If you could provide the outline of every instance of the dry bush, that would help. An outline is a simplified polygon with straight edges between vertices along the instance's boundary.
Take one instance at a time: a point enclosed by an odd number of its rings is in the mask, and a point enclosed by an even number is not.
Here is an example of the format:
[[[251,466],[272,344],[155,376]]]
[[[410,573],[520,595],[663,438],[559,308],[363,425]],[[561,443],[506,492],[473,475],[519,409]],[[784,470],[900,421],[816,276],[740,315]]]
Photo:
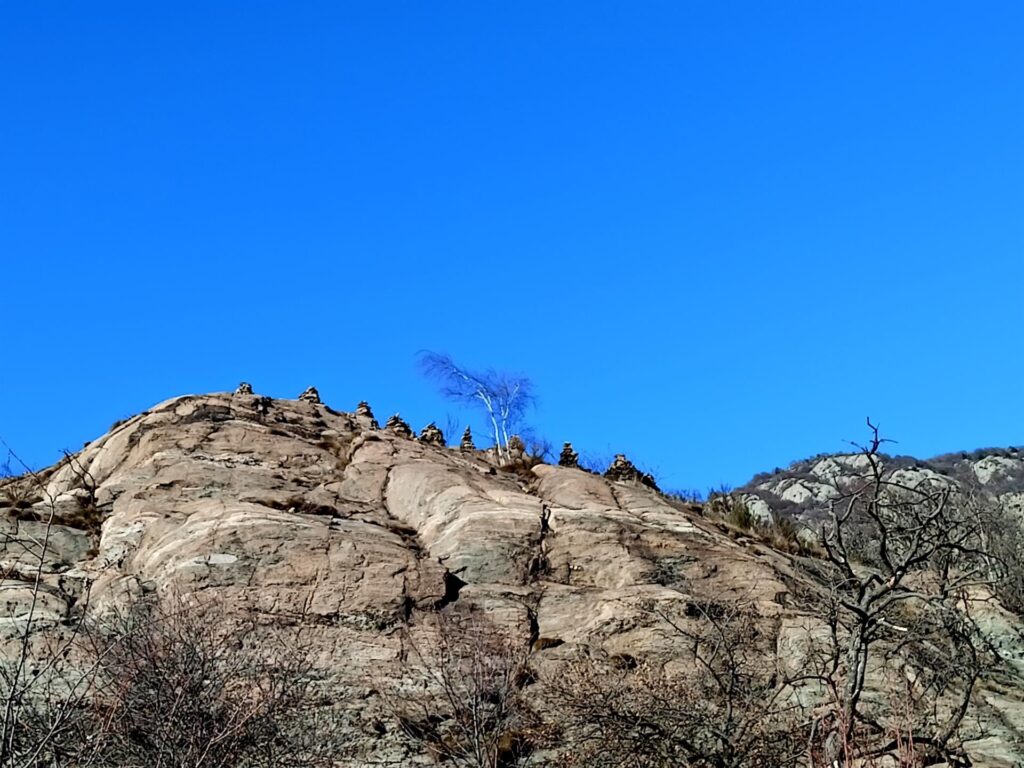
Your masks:
[[[88,604],[89,584],[83,581],[79,595],[54,578],[53,531],[57,520],[55,499],[46,489],[45,476],[31,470],[10,448],[5,474],[10,474],[9,462],[14,460],[23,472],[4,486],[19,519],[41,522],[41,528],[25,534],[20,528],[3,532],[0,548],[14,556],[12,566],[2,576],[14,593],[5,603],[2,630],[3,656],[0,660],[0,766],[15,768],[69,765],[63,745],[81,742],[87,700],[92,690],[93,675],[68,661],[80,637]],[[31,504],[44,507],[38,512],[27,509]]]
[[[529,650],[525,642],[514,639],[483,617],[466,610],[451,610],[447,612],[430,614],[418,639],[406,634],[403,675],[396,686],[381,686],[386,706],[407,736],[440,763],[471,768],[505,768],[528,764],[535,748],[547,738],[538,718],[527,702],[523,688],[533,680],[527,662]]]
[[[760,620],[742,607],[733,605],[698,611],[697,621],[661,614],[666,629],[690,647],[683,669],[670,669],[621,657],[602,660],[583,658],[546,683],[548,704],[561,718],[566,739],[560,764],[596,768],[779,768],[795,765],[807,749],[801,710],[791,701],[791,683],[773,663],[773,638],[763,633]]]
[[[20,680],[5,673],[1,678],[8,695],[3,766],[30,768],[143,768],[154,766],[202,768],[285,768],[329,768],[346,751],[334,708],[318,694],[305,649],[295,635],[258,644],[254,626],[229,622],[214,606],[198,607],[147,601],[133,603],[98,623],[85,620],[26,656]]]
[[[710,492],[702,513],[710,519],[717,522],[720,529],[735,538],[740,534],[750,535],[781,552],[795,555],[821,557],[824,553],[820,546],[801,535],[801,528],[793,519],[782,514],[777,514],[774,520],[761,520],[752,513],[747,502],[726,489]]]
[[[253,624],[228,618],[218,604],[192,605],[180,600],[135,602],[92,627],[86,635],[85,660],[95,671],[94,693],[89,700],[93,730],[87,750],[79,755],[82,765],[131,767],[168,766],[274,768],[278,766],[315,767],[333,765],[343,746],[334,727],[334,712],[316,691],[316,678],[298,631],[286,636],[277,631],[265,639]]]

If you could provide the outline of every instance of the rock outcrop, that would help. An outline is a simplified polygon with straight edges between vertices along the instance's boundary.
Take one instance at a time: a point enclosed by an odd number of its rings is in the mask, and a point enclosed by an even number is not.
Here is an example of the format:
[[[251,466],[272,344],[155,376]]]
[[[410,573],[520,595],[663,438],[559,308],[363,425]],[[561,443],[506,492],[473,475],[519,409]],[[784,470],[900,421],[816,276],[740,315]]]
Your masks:
[[[234,393],[236,395],[254,395],[253,389],[251,384],[243,381],[239,384]]]
[[[774,517],[783,516],[813,527],[827,516],[829,504],[864,480],[870,469],[863,454],[831,454],[795,462],[787,468],[759,475],[736,491],[763,512],[768,509]],[[1013,496],[1024,492],[1024,450],[1011,447],[945,455],[926,460],[895,456],[881,456],[879,460],[888,480],[910,488],[919,487],[923,489],[956,488],[985,503],[1013,509]]]
[[[731,537],[691,505],[673,504],[621,454],[604,477],[566,466],[535,465],[526,483],[520,473],[496,471],[481,453],[436,450],[394,415],[383,430],[371,429],[369,407],[349,415],[288,400],[209,395],[174,398],[124,422],[68,460],[40,473],[46,494],[24,493],[18,503],[3,502],[0,597],[13,620],[0,624],[0,653],[14,653],[17,628],[29,609],[31,593],[19,576],[32,570],[26,542],[39,541],[52,498],[55,521],[36,608],[41,633],[56,632],[81,605],[102,613],[128,594],[155,593],[214,596],[225,611],[253,619],[270,638],[278,629],[302,621],[312,662],[350,710],[353,765],[409,766],[430,762],[413,751],[387,716],[374,682],[395,677],[408,650],[404,639],[425,631],[422,618],[453,602],[476,607],[532,649],[537,689],[581,654],[685,664],[689,648],[658,629],[657,612],[674,608],[696,621],[713,606],[740,600],[779,653],[764,662],[801,666],[808,641],[824,624],[797,599],[818,589],[813,567],[752,537]],[[995,687],[979,686],[977,708],[991,726],[988,738],[970,746],[976,766],[1002,767],[1024,758],[1013,744],[1024,734],[1023,678],[1009,677]],[[1004,465],[982,471],[995,484]],[[95,511],[95,524],[82,522],[86,505]],[[991,618],[1015,627],[1002,612]]]

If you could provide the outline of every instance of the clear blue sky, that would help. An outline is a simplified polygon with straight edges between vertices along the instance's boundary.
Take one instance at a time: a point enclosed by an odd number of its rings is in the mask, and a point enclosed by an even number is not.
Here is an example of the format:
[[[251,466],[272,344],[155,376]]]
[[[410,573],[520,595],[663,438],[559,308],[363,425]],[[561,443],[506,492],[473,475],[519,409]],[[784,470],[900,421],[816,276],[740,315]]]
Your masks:
[[[1016,2],[620,2],[505,3],[199,2],[52,3],[0,1],[0,248],[3,322],[0,435],[36,466],[104,432],[111,422],[176,394],[231,389],[243,378],[267,395],[293,397],[311,383],[339,410],[368,398],[381,418],[399,409],[418,428],[451,410],[416,373],[412,358],[420,348],[444,350],[466,364],[509,368],[532,375],[542,400],[533,421],[554,443],[569,439],[583,452],[625,451],[677,488],[742,483],[754,473],[861,437],[868,413],[910,454],[1024,442],[1024,45],[1024,6]]]

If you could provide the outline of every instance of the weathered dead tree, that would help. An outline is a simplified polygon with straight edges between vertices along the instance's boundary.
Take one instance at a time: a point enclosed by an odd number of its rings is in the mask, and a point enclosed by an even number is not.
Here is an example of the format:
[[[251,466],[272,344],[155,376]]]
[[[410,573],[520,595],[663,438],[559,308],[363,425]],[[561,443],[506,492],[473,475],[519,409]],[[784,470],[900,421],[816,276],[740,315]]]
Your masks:
[[[884,441],[870,420],[871,440],[861,451],[865,465],[865,475],[833,501],[820,539],[831,567],[831,594],[826,611],[832,642],[819,653],[820,672],[836,708],[820,734],[824,741],[822,752],[827,764],[847,764],[896,752],[901,741],[913,743],[913,760],[961,764],[964,760],[961,729],[979,678],[996,664],[999,658],[974,621],[972,605],[979,593],[989,594],[994,565],[984,546],[983,518],[950,484],[930,479],[914,485],[896,481],[884,468],[879,449]],[[891,688],[867,698],[871,673]]]

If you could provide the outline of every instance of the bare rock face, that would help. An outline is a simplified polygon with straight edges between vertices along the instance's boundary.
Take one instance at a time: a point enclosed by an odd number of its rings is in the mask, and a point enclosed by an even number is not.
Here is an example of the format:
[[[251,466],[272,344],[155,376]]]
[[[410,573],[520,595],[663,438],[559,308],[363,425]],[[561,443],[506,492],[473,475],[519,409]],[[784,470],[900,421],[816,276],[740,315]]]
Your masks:
[[[411,439],[415,437],[415,434],[407,422],[405,422],[397,413],[388,418],[384,429],[401,437]]]
[[[422,443],[439,447],[446,447],[446,442],[442,431],[434,422],[430,422],[421,432],[418,438]]]
[[[757,500],[758,507],[775,512],[781,510],[791,519],[814,526],[827,517],[829,504],[849,493],[869,477],[871,468],[864,454],[818,455],[808,460],[795,462],[787,468],[760,475],[738,490]],[[953,489],[967,493],[987,503],[997,503],[1008,494],[1024,493],[1024,451],[1011,447],[1003,449],[984,449],[971,453],[949,454],[922,461],[908,457],[879,456],[878,463],[888,482],[922,490]]]
[[[298,400],[305,402],[316,404],[320,404],[321,402],[320,396],[316,387],[310,386],[298,396]]]
[[[575,468],[579,468],[579,456],[570,442],[565,442],[559,456],[558,465],[562,467]]]
[[[474,443],[470,426],[467,426],[460,440],[460,450],[464,452],[472,452],[476,450],[475,442]]]
[[[693,510],[671,504],[621,455],[604,478],[572,467],[536,465],[527,484],[518,473],[496,471],[482,456],[468,451],[436,451],[395,415],[383,431],[370,429],[368,407],[351,414],[309,408],[304,402],[211,395],[173,398],[123,423],[63,463],[41,473],[56,517],[36,611],[44,631],[57,631],[78,604],[103,613],[128,594],[155,593],[215,596],[225,611],[257,619],[266,634],[301,621],[312,660],[351,709],[355,765],[409,766],[428,762],[426,757],[401,751],[402,731],[387,720],[375,682],[396,677],[408,652],[402,637],[422,631],[423,618],[452,603],[475,606],[530,648],[540,687],[580,653],[684,663],[688,649],[675,643],[654,620],[659,611],[743,600],[769,638],[777,638],[781,662],[799,667],[807,637],[821,631],[820,622],[790,597],[817,589],[793,559],[751,538],[733,539]],[[29,611],[30,592],[18,575],[29,571],[25,543],[39,540],[48,506],[39,496],[9,509],[0,524],[0,599],[16,619]],[[985,754],[1011,753],[1008,722],[1024,726],[1024,707],[1010,685],[998,693],[1000,735]],[[0,623],[0,653],[12,653],[10,624]],[[1012,765],[992,759],[974,765]],[[81,518],[87,505],[96,518]]]

